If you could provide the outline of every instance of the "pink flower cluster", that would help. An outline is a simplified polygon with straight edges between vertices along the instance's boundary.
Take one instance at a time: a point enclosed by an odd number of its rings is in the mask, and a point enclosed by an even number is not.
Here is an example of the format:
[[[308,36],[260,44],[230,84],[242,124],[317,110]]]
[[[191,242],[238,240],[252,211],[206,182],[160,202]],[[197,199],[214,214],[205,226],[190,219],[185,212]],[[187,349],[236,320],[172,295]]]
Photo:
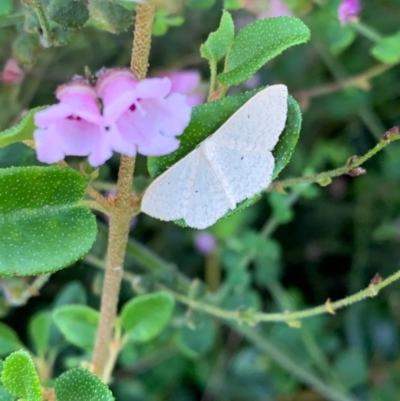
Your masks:
[[[96,86],[92,86],[87,80],[78,77],[68,84],[59,87],[56,92],[59,103],[35,114],[35,122],[38,128],[34,132],[37,156],[40,161],[46,163],[54,163],[63,159],[66,155],[87,156],[91,166],[99,166],[112,156],[113,150],[128,156],[134,156],[138,153],[149,156],[165,155],[177,149],[180,143],[176,137],[182,134],[190,120],[191,108],[185,95],[172,90],[172,81],[168,78],[151,78],[140,81],[136,81],[132,73],[127,69],[112,69],[99,71]]]
[[[341,23],[344,24],[357,21],[358,16],[361,10],[360,0],[342,0],[341,4],[339,5],[338,12],[338,17]]]

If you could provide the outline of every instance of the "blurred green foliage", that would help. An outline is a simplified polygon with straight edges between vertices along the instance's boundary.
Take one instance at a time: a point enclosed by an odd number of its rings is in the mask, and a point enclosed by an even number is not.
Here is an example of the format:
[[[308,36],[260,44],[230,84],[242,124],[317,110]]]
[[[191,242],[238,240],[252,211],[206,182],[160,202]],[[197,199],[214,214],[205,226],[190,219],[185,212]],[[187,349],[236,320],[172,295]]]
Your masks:
[[[251,308],[268,312],[295,311],[340,298],[366,287],[377,272],[384,278],[400,268],[400,147],[395,142],[366,164],[367,174],[356,178],[345,176],[335,178],[329,186],[308,185],[296,187],[286,194],[273,191],[245,210],[219,222],[208,230],[218,238],[218,245],[211,255],[200,255],[194,248],[194,231],[140,215],[131,234],[125,269],[136,278],[124,280],[120,306],[130,301],[133,296],[168,288],[228,310]],[[209,315],[178,303],[171,322],[153,341],[139,344],[128,341],[121,350],[111,387],[117,401],[272,400],[336,400],[335,391],[343,395],[342,400],[397,400],[400,389],[399,284],[395,283],[376,297],[331,315],[319,316],[303,321],[298,328],[282,323],[265,323],[254,329],[264,338],[264,347],[243,335],[235,324],[229,325]],[[341,88],[339,82],[364,73],[380,63],[398,63],[399,1],[395,0],[364,1],[359,24],[341,25],[335,16],[339,1],[287,0],[287,5],[311,30],[311,42],[291,49],[269,62],[256,76],[261,86],[282,81],[302,107],[303,125],[298,145],[290,162],[278,179],[340,167],[352,155],[363,154],[379,140],[386,130],[400,122],[400,67],[396,65],[372,79],[369,87]],[[76,2],[82,13],[71,24],[67,6],[62,15],[49,13],[56,46],[44,49],[39,38],[40,26],[32,9],[3,0],[0,6],[0,66],[14,55],[26,71],[24,80],[14,85],[0,83],[0,130],[16,125],[27,109],[54,103],[54,89],[88,67],[94,72],[104,66],[128,66],[130,58],[133,16],[124,2],[90,1],[87,9]],[[2,357],[24,345],[32,352],[37,367],[47,362],[48,371],[39,369],[40,378],[46,381],[90,358],[87,347],[70,340],[55,317],[57,308],[98,308],[101,276],[96,260],[87,258],[53,275],[37,296],[21,307],[15,305],[33,282],[2,277],[0,287],[4,299],[1,304],[0,349]],[[150,76],[167,69],[200,69],[205,83],[209,81],[208,65],[200,56],[200,46],[219,25],[222,1],[190,0],[182,11],[174,14],[159,10],[150,62]],[[0,167],[38,164],[32,150],[20,143],[0,149]],[[100,171],[100,183],[108,190],[114,187],[119,160],[116,154]],[[89,256],[102,259],[106,245],[106,222],[99,213],[100,234]],[[232,11],[236,26],[248,24],[257,18],[246,10]],[[331,391],[316,390],[293,366],[321,380]],[[210,294],[206,290],[209,277],[222,277],[218,290]],[[148,177],[146,160],[138,157],[137,176]],[[265,349],[281,350],[293,365],[269,352]],[[0,399],[14,399],[0,385]],[[235,10],[240,2],[224,1],[225,7]],[[230,92],[243,91],[249,87],[243,84]],[[317,96],[312,89],[328,88]],[[50,11],[53,0],[43,2]],[[69,163],[77,168],[77,160],[70,158]]]

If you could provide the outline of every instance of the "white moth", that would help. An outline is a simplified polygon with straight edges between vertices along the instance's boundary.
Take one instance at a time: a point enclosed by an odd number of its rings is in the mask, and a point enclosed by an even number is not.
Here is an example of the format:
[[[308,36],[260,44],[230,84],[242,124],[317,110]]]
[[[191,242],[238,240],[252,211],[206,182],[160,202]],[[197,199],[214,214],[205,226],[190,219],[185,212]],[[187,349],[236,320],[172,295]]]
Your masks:
[[[206,139],[195,149],[157,178],[147,189],[142,200],[141,211],[153,217],[167,221],[183,219],[188,226],[198,229],[203,229],[212,225],[229,211],[235,209],[238,203],[253,196],[269,186],[272,180],[275,162],[272,152],[285,126],[288,104],[287,86],[282,85],[273,85],[259,92],[240,108],[212,135]]]

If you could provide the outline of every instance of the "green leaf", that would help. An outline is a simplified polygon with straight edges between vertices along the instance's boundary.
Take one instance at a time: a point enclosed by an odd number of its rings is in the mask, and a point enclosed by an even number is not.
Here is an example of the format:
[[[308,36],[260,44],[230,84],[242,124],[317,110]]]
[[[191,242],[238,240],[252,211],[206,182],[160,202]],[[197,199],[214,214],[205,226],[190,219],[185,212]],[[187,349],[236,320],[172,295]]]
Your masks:
[[[35,125],[34,120],[34,116],[36,112],[44,109],[48,106],[42,106],[30,110],[23,118],[18,125],[15,126],[4,131],[0,132],[0,147],[4,147],[14,143],[20,142],[24,140],[31,139],[33,138],[33,133],[37,127]]]
[[[131,0],[118,0],[115,2],[128,10],[132,11],[133,9],[134,11],[138,4],[138,3],[130,1]]]
[[[174,152],[168,155],[159,157],[148,157],[148,169],[151,176],[154,177],[158,176],[189,153],[198,145],[217,130],[232,114],[258,92],[264,87],[235,96],[227,97],[223,99],[197,106],[193,109],[191,121],[184,133],[180,138],[181,142],[180,147]],[[273,176],[274,180],[288,163],[292,155],[299,138],[302,119],[300,108],[297,102],[289,95],[288,102],[288,111],[286,125],[273,152],[275,159],[275,167]],[[260,194],[256,194],[255,196],[240,203],[235,210],[229,212],[224,218],[231,216],[237,213],[252,204],[260,198]],[[183,219],[175,222],[181,226],[185,226]]]
[[[400,39],[400,31],[396,33],[396,34],[382,38],[380,41],[373,46],[370,52],[375,58],[384,63],[396,63],[400,61],[400,45],[399,47]]]
[[[310,34],[309,30],[301,20],[293,17],[277,17],[260,20],[249,25],[239,31],[234,40],[226,62],[226,70],[218,76],[218,80],[225,85],[237,85],[251,78],[266,62],[275,57],[291,46],[303,43],[309,40]]]
[[[223,300],[221,305],[224,309],[235,310],[239,309],[242,310],[259,310],[261,307],[261,301],[260,296],[255,290],[244,289],[240,291],[242,292],[237,291],[233,293],[228,294]]]
[[[14,398],[4,387],[0,386],[0,400],[3,401],[14,401]]]
[[[58,293],[56,298],[53,304],[53,309],[57,309],[59,307],[64,305],[79,304],[86,304],[87,300],[85,289],[81,283],[77,281],[68,284]],[[53,321],[51,329],[50,338],[50,345],[53,347],[59,346],[64,340],[62,335]]]
[[[177,27],[183,25],[183,24],[185,21],[185,19],[184,18],[180,16],[175,16],[177,17],[170,17],[166,18],[166,22],[168,26],[173,27]]]
[[[334,364],[336,372],[342,383],[346,388],[351,389],[367,382],[368,376],[368,367],[364,357],[362,353],[355,349],[349,349],[340,354],[336,360]]]
[[[94,345],[95,338],[99,319],[99,312],[85,305],[68,305],[57,308],[53,313],[53,320],[68,341],[73,344],[87,351],[91,351]]]
[[[272,208],[274,217],[277,221],[277,222],[281,224],[285,224],[291,221],[294,217],[294,213],[291,206],[288,201],[288,196],[275,191],[268,194],[269,202]]]
[[[10,393],[16,397],[23,398],[29,401],[42,401],[42,391],[40,381],[36,371],[35,366],[28,352],[21,350],[13,353],[4,361],[4,365],[2,373],[2,381],[4,386]]]
[[[291,158],[298,141],[300,134],[302,120],[302,116],[299,104],[289,95],[287,117],[285,128],[280,137],[278,142],[273,151],[273,154],[275,158],[275,167],[273,175],[274,180],[289,162]]]
[[[168,30],[168,26],[165,19],[156,19],[153,25],[153,35],[156,36],[162,36],[166,34]]]
[[[206,9],[210,8],[214,5],[216,0],[188,0],[186,4],[187,7],[197,9]]]
[[[128,332],[131,339],[138,342],[146,342],[151,340],[157,336],[164,328],[171,319],[174,306],[174,299],[169,293],[163,292],[157,292],[159,293],[148,294],[137,297],[125,304],[122,310],[121,317],[121,325],[126,332]]]
[[[11,328],[5,324],[0,322],[0,356],[6,356],[12,352],[17,350],[23,347],[22,343],[19,338],[16,332]]]
[[[2,17],[7,15],[12,11],[13,7],[13,5],[12,0],[2,0],[0,3],[0,17]]]
[[[50,335],[52,320],[52,314],[49,312],[39,312],[33,316],[29,323],[29,333],[37,354],[38,355],[43,357],[49,348]]]
[[[276,241],[269,238],[266,238],[261,235],[257,233],[258,237],[257,240],[257,244],[255,266],[255,280],[259,286],[263,286],[279,278],[282,266],[281,261],[281,251],[280,244]]]
[[[67,28],[74,29],[81,27],[85,24],[89,17],[89,12],[86,5],[78,1],[74,0],[50,0],[47,10],[50,18],[54,21],[62,26]]]
[[[237,10],[243,7],[243,6],[240,0],[224,0],[224,3],[223,8],[228,10],[229,9],[233,10]]]
[[[94,215],[80,203],[87,184],[84,178],[75,170],[58,167],[17,167],[0,170],[0,275],[34,275],[55,271],[72,264],[89,251],[96,237],[97,227]]]
[[[22,31],[16,38],[13,43],[12,48],[12,52],[21,65],[31,66],[34,62],[39,53],[43,51],[42,45],[40,44],[39,35]]]
[[[91,0],[88,4],[88,8],[91,16],[99,28],[115,34],[116,33],[123,32],[127,30],[132,24],[133,20],[133,14],[126,9],[122,6],[116,3],[111,2],[108,0]]]
[[[313,13],[313,18],[309,19],[309,27],[311,30],[311,36],[314,37],[314,35],[334,54],[338,54],[351,45],[356,37],[355,30],[350,26],[341,24],[337,16],[337,10],[341,0],[332,0],[326,3],[324,7],[321,7]]]
[[[229,50],[231,46],[234,39],[234,23],[229,12],[223,11],[223,13],[220,24],[218,30],[214,32],[209,35],[206,41],[200,48],[201,56],[209,60],[216,62],[223,58]]]
[[[196,314],[194,318],[191,318],[191,327],[186,326],[181,328],[178,333],[177,342],[179,347],[183,353],[192,358],[198,357],[204,354],[210,350],[214,344],[217,331],[217,326],[215,321],[211,316],[204,314]]]
[[[87,300],[85,289],[81,283],[77,281],[74,281],[67,284],[57,295],[54,302],[53,307],[57,308],[64,305],[79,304],[86,304]]]
[[[97,376],[85,369],[81,368],[75,368],[64,373],[56,380],[55,387],[55,392],[57,401],[114,401],[114,398],[111,392],[108,388]]]

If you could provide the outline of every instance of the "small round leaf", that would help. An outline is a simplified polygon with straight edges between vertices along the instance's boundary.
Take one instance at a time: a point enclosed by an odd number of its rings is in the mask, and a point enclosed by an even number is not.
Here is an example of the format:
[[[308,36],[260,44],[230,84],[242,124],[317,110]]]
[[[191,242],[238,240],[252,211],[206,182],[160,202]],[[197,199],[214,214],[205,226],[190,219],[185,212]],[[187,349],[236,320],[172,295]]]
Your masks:
[[[226,71],[218,76],[218,80],[225,85],[237,85],[251,78],[265,63],[278,55],[288,48],[308,41],[310,37],[310,32],[306,25],[299,19],[292,17],[277,17],[273,18],[268,18],[257,21],[247,26],[239,31],[234,40],[226,61]]]
[[[55,387],[55,393],[58,401],[114,401],[114,398],[111,392],[108,388],[97,376],[85,369],[81,368],[75,368],[64,373],[56,380]]]
[[[122,310],[121,317],[121,324],[124,330],[129,333],[130,338],[135,341],[142,342],[146,342],[151,340],[157,336],[165,327],[171,318],[174,306],[174,300],[172,296],[165,292],[152,293],[137,297],[125,304]]]
[[[53,319],[56,325],[70,343],[89,351],[93,348],[99,319],[99,312],[85,305],[65,305],[56,309],[53,314]]]
[[[74,0],[51,0],[48,8],[48,12],[51,19],[61,25],[61,26],[74,29],[83,26],[89,17],[89,12],[86,5],[82,2]]]
[[[5,388],[14,396],[32,401],[42,401],[42,391],[40,381],[31,357],[28,352],[21,350],[13,353],[7,357],[4,363],[1,380]]]
[[[0,170],[0,275],[33,275],[42,274],[58,270],[75,262],[88,252],[96,237],[97,227],[94,215],[80,203],[87,184],[84,178],[77,172],[71,169],[56,167],[17,167]]]

